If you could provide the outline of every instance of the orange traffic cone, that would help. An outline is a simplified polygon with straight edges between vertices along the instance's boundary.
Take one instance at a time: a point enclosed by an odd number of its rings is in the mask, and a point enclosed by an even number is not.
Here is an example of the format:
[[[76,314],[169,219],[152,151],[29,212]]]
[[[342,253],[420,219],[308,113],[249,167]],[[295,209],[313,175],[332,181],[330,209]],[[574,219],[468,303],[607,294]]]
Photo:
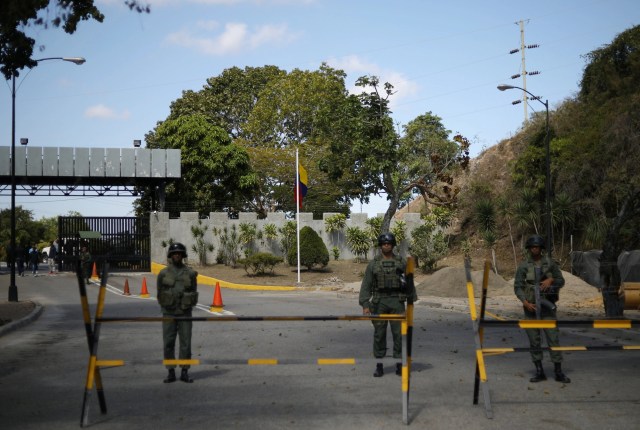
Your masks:
[[[150,295],[147,289],[146,277],[143,277],[141,293],[140,293],[139,297],[147,298],[151,296]]]
[[[213,300],[212,306],[210,307],[210,311],[213,312],[222,312],[224,307],[221,295],[220,285],[219,282],[216,282],[216,285]]]
[[[125,281],[123,295],[129,296],[130,294],[130,290],[128,280],[128,278],[126,278]]]
[[[97,272],[97,269],[96,264],[94,261],[92,272],[91,278],[92,280],[96,280],[99,279]]]

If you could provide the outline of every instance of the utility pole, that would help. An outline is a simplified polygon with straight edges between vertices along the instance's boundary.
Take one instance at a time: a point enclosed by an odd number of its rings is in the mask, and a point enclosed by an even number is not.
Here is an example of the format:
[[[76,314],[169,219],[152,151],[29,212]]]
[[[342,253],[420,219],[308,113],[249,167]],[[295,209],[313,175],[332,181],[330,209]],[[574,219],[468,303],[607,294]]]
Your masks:
[[[527,85],[526,81],[527,75],[537,75],[541,73],[537,71],[528,72],[526,68],[526,61],[525,50],[530,49],[539,48],[538,44],[525,45],[525,35],[524,28],[525,20],[521,20],[515,23],[515,24],[519,25],[520,31],[520,48],[511,50],[510,55],[521,51],[521,73],[512,75],[510,79],[522,78],[522,99],[520,100],[513,101],[512,104],[517,104],[522,103],[524,111],[524,123],[528,123],[528,104],[527,102],[529,98],[527,94]],[[527,23],[530,20],[526,20]]]

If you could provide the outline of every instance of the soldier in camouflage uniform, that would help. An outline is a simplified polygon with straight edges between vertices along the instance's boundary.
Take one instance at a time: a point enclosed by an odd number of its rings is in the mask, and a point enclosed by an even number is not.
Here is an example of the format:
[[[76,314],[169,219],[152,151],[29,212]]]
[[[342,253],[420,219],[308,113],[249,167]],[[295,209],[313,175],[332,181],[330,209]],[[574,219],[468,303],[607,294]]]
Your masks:
[[[184,264],[183,259],[187,257],[186,247],[180,243],[174,243],[169,246],[167,256],[170,264],[159,272],[157,279],[157,298],[165,318],[180,317],[192,317],[192,309],[198,302],[197,281],[197,272]],[[164,359],[175,359],[175,349],[176,337],[179,337],[179,359],[191,359],[191,351],[192,321],[180,321],[173,319],[165,319],[163,325]],[[175,365],[167,365],[168,375],[164,382],[169,383],[176,381]],[[194,381],[188,375],[189,365],[181,365],[182,369],[180,379],[184,382],[190,383]]]
[[[404,275],[406,267],[406,261],[401,257],[394,254],[393,249],[396,245],[396,240],[393,234],[386,233],[379,236],[378,241],[382,254],[377,256],[367,266],[361,286],[358,303],[362,306],[364,315],[377,314],[403,314],[405,310],[406,292],[405,288]],[[393,358],[402,359],[402,348],[401,325],[399,321],[390,322],[385,320],[372,321],[374,328],[373,354],[376,359],[381,359],[385,357],[387,350],[387,323],[390,324],[394,343],[393,350]],[[378,361],[373,377],[380,377],[384,375],[383,363]],[[396,362],[396,374],[401,375],[402,363]],[[414,290],[414,300],[418,300]]]
[[[528,258],[521,263],[517,269],[514,281],[514,293],[523,304],[525,319],[532,320],[537,318],[536,293],[536,284],[539,283],[540,294],[539,292],[540,303],[539,307],[540,319],[547,320],[557,320],[555,303],[558,298],[558,292],[565,282],[561,272],[556,263],[547,256],[541,253],[545,246],[542,236],[534,235],[527,239],[525,246],[528,252]],[[547,379],[542,366],[541,329],[525,329],[530,340],[531,356],[537,372],[529,381],[535,383]],[[555,380],[559,382],[569,383],[570,379],[562,372],[561,364],[563,359],[561,351],[550,351],[551,360],[554,364]],[[559,346],[558,328],[543,329],[549,346]]]

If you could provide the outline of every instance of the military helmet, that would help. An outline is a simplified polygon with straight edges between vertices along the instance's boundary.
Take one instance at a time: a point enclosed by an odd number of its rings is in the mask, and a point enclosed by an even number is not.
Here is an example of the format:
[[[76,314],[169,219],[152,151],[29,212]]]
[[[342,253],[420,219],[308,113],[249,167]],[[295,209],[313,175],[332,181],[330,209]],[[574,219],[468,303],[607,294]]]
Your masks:
[[[393,245],[391,246],[396,246],[396,241],[395,236],[391,233],[383,233],[385,234],[381,234],[378,238],[378,246],[381,246],[385,243],[390,243]]]
[[[545,249],[545,243],[543,238],[539,235],[531,235],[527,240],[525,246],[526,249],[536,246],[540,247],[541,249]]]
[[[177,242],[172,244],[168,247],[167,258],[170,258],[172,254],[179,253],[181,253],[184,258],[188,257],[187,256],[187,252],[186,247],[181,243]]]

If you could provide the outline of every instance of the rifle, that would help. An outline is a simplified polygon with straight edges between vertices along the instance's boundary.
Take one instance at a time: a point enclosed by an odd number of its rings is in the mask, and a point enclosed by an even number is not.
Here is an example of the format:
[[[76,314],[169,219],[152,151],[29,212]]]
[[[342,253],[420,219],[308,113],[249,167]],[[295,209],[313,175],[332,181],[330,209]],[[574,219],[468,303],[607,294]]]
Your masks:
[[[552,311],[555,311],[557,307],[554,303],[542,296],[540,289],[540,275],[536,269],[535,282],[535,290],[536,312],[536,319],[541,319],[541,308],[544,307]]]
[[[536,319],[540,320],[541,318],[541,303],[540,282],[540,278],[539,271],[535,269],[535,293],[536,315]]]

